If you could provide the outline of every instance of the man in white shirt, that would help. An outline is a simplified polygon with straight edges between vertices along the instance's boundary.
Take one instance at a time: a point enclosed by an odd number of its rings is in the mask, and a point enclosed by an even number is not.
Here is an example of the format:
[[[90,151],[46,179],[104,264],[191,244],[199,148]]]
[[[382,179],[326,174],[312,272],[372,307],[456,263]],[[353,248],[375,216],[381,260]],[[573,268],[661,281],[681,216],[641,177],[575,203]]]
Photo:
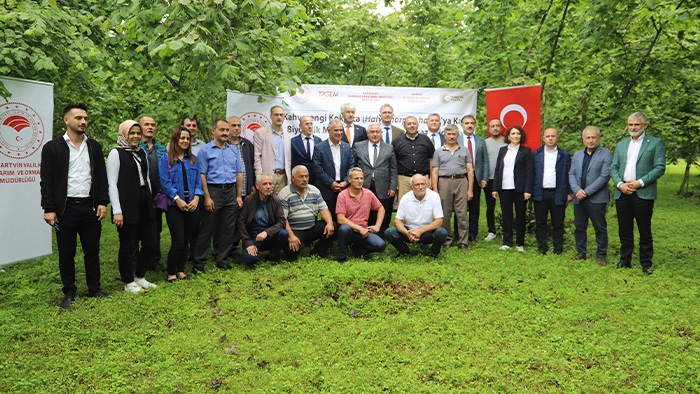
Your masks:
[[[442,227],[443,221],[443,213],[440,196],[428,188],[428,182],[422,174],[415,174],[410,181],[411,191],[405,194],[399,204],[393,227],[385,230],[385,239],[399,251],[398,257],[411,254],[406,242],[425,244],[432,244],[429,251],[430,256],[434,258],[438,256],[442,246],[446,241],[448,233],[446,229]]]

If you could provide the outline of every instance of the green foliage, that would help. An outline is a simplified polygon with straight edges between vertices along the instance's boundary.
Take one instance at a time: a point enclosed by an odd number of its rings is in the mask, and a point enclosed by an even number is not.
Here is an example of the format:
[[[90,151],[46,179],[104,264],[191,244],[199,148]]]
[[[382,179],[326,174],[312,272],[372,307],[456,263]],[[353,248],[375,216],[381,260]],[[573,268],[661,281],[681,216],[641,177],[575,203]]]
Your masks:
[[[475,242],[466,256],[454,248],[434,261],[423,256],[395,259],[393,247],[371,261],[354,259],[342,265],[330,260],[305,257],[294,263],[263,264],[251,271],[236,265],[229,272],[213,268],[189,282],[166,283],[164,277],[151,273],[146,276],[159,287],[137,296],[123,292],[117,268],[117,235],[113,225],[104,222],[101,254],[103,287],[112,297],[101,301],[85,297],[81,252],[76,263],[79,293],[71,312],[58,312],[61,285],[57,270],[57,254],[6,268],[0,275],[0,374],[0,392],[175,392],[425,392],[697,392],[700,388],[700,312],[697,307],[697,278],[700,273],[699,247],[677,234],[694,232],[700,224],[696,201],[675,199],[673,192],[683,166],[671,166],[659,183],[660,198],[655,205],[654,228],[655,243],[654,275],[646,277],[639,268],[618,271],[612,264],[601,268],[593,261],[573,262],[573,228],[567,227],[565,256],[536,255],[534,236],[528,234],[525,253],[499,251],[497,243]],[[619,249],[614,209],[608,209],[611,263]],[[167,225],[161,238],[164,252],[168,248]]]

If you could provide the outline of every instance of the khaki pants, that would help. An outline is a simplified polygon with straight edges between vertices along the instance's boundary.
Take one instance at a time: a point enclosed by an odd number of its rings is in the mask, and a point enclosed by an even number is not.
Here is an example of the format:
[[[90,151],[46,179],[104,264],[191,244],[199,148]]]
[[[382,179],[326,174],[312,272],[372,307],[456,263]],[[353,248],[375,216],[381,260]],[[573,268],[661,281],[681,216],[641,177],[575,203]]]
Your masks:
[[[288,182],[286,174],[281,174],[273,173],[272,176],[273,188],[273,192],[274,194],[278,194],[286,185],[287,187]]]
[[[443,210],[443,226],[449,234],[445,243],[448,248],[452,243],[453,239],[457,239],[458,246],[468,246],[468,240],[467,210],[468,196],[468,178],[463,178],[457,179],[439,178],[438,183],[438,192],[440,196]],[[454,211],[458,234],[451,234],[451,219],[452,213]]]
[[[404,194],[411,190],[410,181],[411,177],[408,176],[398,175],[398,195],[397,202],[399,202]],[[422,174],[425,176],[428,186],[430,186],[430,179],[429,174]]]

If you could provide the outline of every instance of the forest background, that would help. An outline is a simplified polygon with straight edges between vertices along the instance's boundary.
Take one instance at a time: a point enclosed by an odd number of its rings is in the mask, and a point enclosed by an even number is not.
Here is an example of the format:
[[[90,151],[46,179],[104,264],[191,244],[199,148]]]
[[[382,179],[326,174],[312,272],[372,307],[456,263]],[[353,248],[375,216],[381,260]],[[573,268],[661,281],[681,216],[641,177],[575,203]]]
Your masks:
[[[687,194],[690,169],[700,156],[700,101],[696,98],[700,87],[700,9],[695,1],[546,0],[534,2],[522,0],[410,0],[394,2],[380,14],[375,3],[360,1],[300,0],[275,1],[263,0],[140,0],[50,0],[28,1],[4,0],[0,5],[0,75],[51,82],[55,85],[54,135],[64,130],[60,110],[67,102],[84,101],[90,106],[90,135],[109,149],[114,145],[119,122],[149,114],[159,122],[159,140],[164,143],[169,131],[186,115],[198,115],[204,130],[210,129],[210,119],[225,116],[226,89],[274,96],[279,91],[294,92],[302,83],[317,84],[370,85],[483,89],[516,85],[542,84],[542,127],[554,127],[563,132],[561,145],[572,151],[580,148],[579,133],[587,125],[597,125],[603,132],[602,145],[612,149],[624,135],[626,116],[635,111],[645,112],[651,120],[651,133],[664,139],[670,163],[682,160],[687,166],[678,191]],[[485,134],[484,94],[479,94],[478,133]],[[9,93],[0,82],[0,95],[9,100]]]

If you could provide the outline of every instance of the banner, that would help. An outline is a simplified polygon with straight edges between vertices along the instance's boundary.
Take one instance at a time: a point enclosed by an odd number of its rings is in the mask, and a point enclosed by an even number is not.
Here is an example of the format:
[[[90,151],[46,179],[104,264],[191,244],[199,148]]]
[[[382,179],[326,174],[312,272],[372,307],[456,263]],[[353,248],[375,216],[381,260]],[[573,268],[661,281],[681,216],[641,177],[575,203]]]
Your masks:
[[[541,134],[541,114],[540,85],[534,86],[525,86],[490,89],[485,89],[486,99],[486,108],[487,120],[498,118],[504,127],[504,130],[511,126],[517,125],[523,127],[525,131],[527,142],[522,145],[530,147],[533,151],[541,146],[540,136]]]
[[[43,221],[43,211],[40,204],[40,179],[41,147],[52,138],[53,96],[53,84],[3,77],[0,80],[12,95],[8,102],[0,102],[0,266],[53,253],[51,228]]]
[[[293,96],[285,93],[277,97],[264,96],[253,94],[246,94],[234,91],[227,91],[227,117],[235,115],[241,118],[243,136],[251,140],[255,131],[261,127],[270,126],[269,114],[271,106],[280,105],[285,109],[286,121],[284,125],[285,130],[295,135],[300,133],[299,120],[302,116],[311,116],[314,122],[314,134],[323,139],[327,139],[327,127],[330,120],[342,120],[340,106],[345,103],[350,102],[356,106],[355,122],[363,126],[381,121],[379,115],[381,106],[387,103],[393,107],[394,115],[392,123],[398,127],[403,128],[403,119],[408,116],[414,116],[419,120],[419,131],[427,131],[426,121],[430,113],[439,113],[443,123],[441,129],[448,124],[460,125],[461,117],[465,115],[476,115],[477,90],[471,89],[414,88],[394,87],[327,85],[303,85]]]

